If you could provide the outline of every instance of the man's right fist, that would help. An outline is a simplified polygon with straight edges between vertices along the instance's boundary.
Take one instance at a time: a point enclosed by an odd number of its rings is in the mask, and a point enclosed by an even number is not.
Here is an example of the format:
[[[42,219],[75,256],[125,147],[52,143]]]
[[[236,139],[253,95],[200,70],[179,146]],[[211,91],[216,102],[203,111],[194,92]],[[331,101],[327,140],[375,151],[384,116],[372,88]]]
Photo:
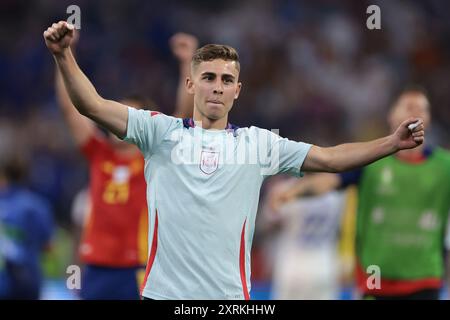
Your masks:
[[[73,40],[74,36],[75,30],[74,26],[70,24],[65,21],[61,21],[54,24],[46,30],[43,34],[45,41],[46,45],[51,52],[55,55],[62,53],[66,49],[68,48]]]

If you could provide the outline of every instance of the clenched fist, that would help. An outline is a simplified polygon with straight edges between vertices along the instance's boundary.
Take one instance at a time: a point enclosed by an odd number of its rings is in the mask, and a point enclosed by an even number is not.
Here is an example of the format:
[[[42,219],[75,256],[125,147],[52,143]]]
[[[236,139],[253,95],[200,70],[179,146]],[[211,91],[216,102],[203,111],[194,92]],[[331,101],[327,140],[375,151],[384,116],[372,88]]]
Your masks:
[[[46,45],[52,54],[56,55],[61,54],[64,50],[68,49],[72,42],[74,38],[75,32],[75,27],[65,21],[61,21],[54,24],[46,30],[43,34],[45,41]]]
[[[190,62],[198,46],[198,41],[196,37],[189,34],[183,33],[178,33],[172,36],[170,40],[170,44],[172,52],[177,59],[181,62]]]
[[[423,119],[411,118],[410,119],[403,121],[397,129],[392,136],[394,140],[394,145],[400,150],[407,149],[411,149],[416,147],[424,143],[425,135],[424,130]],[[408,128],[409,125],[416,123],[415,127]]]

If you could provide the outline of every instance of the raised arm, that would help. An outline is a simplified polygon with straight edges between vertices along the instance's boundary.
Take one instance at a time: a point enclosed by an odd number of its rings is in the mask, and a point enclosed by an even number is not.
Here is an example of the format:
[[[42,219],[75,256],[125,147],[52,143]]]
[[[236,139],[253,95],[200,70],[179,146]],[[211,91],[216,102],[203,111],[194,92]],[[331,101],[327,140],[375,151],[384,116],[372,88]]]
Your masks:
[[[324,148],[312,146],[302,166],[302,171],[323,172],[341,172],[364,166],[382,158],[404,149],[412,149],[422,144],[424,140],[424,132],[423,121],[420,119],[410,118],[402,123],[393,134],[376,140],[360,143],[352,143],[342,144],[334,147]],[[412,131],[407,127],[418,120],[418,125]]]
[[[187,92],[185,84],[186,78],[190,76],[190,70],[192,57],[194,54],[198,46],[198,42],[197,38],[189,34],[183,33],[178,33],[170,38],[170,44],[172,52],[179,62],[179,80],[177,92],[176,105],[174,115],[175,117],[186,118],[192,116],[194,103],[193,96]]]
[[[127,106],[113,101],[102,98],[96,91],[92,84],[79,68],[74,58],[70,49],[70,44],[73,39],[75,30],[73,26],[64,21],[60,21],[59,23],[55,23],[44,32],[45,43],[55,59],[58,69],[61,74],[65,87],[72,103],[81,114],[91,119],[104,127],[119,137],[123,138],[126,134],[128,115]]]
[[[76,144],[79,146],[83,145],[87,142],[89,138],[95,134],[95,126],[93,122],[84,116],[82,116],[74,106],[71,101],[69,97],[65,88],[64,83],[58,68],[56,68],[55,73],[55,86],[58,103],[64,118],[74,139]],[[73,41],[71,48],[74,49],[75,41]]]

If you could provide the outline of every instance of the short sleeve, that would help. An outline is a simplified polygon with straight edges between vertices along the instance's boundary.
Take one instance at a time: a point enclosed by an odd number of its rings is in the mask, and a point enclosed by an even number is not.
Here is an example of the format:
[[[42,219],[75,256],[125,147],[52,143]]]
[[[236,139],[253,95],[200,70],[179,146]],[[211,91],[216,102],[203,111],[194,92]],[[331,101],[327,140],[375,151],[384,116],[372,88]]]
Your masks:
[[[123,140],[137,145],[145,157],[149,156],[154,153],[161,142],[175,121],[175,118],[167,116],[161,113],[147,110],[138,110],[128,106],[128,119],[126,135]]]
[[[262,166],[264,169],[263,175],[274,175],[279,173],[283,173],[298,177],[304,176],[302,175],[301,168],[312,145],[307,143],[293,141],[286,138],[283,138],[273,132],[266,130],[262,130],[264,134],[259,134],[260,138],[267,141],[267,149],[260,151],[260,156],[262,156],[263,161]],[[264,147],[264,143],[260,141],[260,145]],[[262,137],[266,134],[266,138]]]

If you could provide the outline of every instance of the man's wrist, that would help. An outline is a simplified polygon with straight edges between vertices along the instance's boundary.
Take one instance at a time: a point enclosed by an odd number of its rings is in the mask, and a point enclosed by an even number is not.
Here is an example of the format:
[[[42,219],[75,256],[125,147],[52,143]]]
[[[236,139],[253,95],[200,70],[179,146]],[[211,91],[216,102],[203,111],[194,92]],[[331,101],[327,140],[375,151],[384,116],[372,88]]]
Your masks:
[[[53,56],[55,60],[65,60],[69,57],[70,53],[70,48],[66,48],[61,51],[62,52],[57,53],[53,53]]]
[[[400,150],[400,149],[397,142],[398,139],[397,138],[394,134],[390,134],[392,135],[387,136],[386,142],[386,146],[389,152],[389,154],[395,153]]]

